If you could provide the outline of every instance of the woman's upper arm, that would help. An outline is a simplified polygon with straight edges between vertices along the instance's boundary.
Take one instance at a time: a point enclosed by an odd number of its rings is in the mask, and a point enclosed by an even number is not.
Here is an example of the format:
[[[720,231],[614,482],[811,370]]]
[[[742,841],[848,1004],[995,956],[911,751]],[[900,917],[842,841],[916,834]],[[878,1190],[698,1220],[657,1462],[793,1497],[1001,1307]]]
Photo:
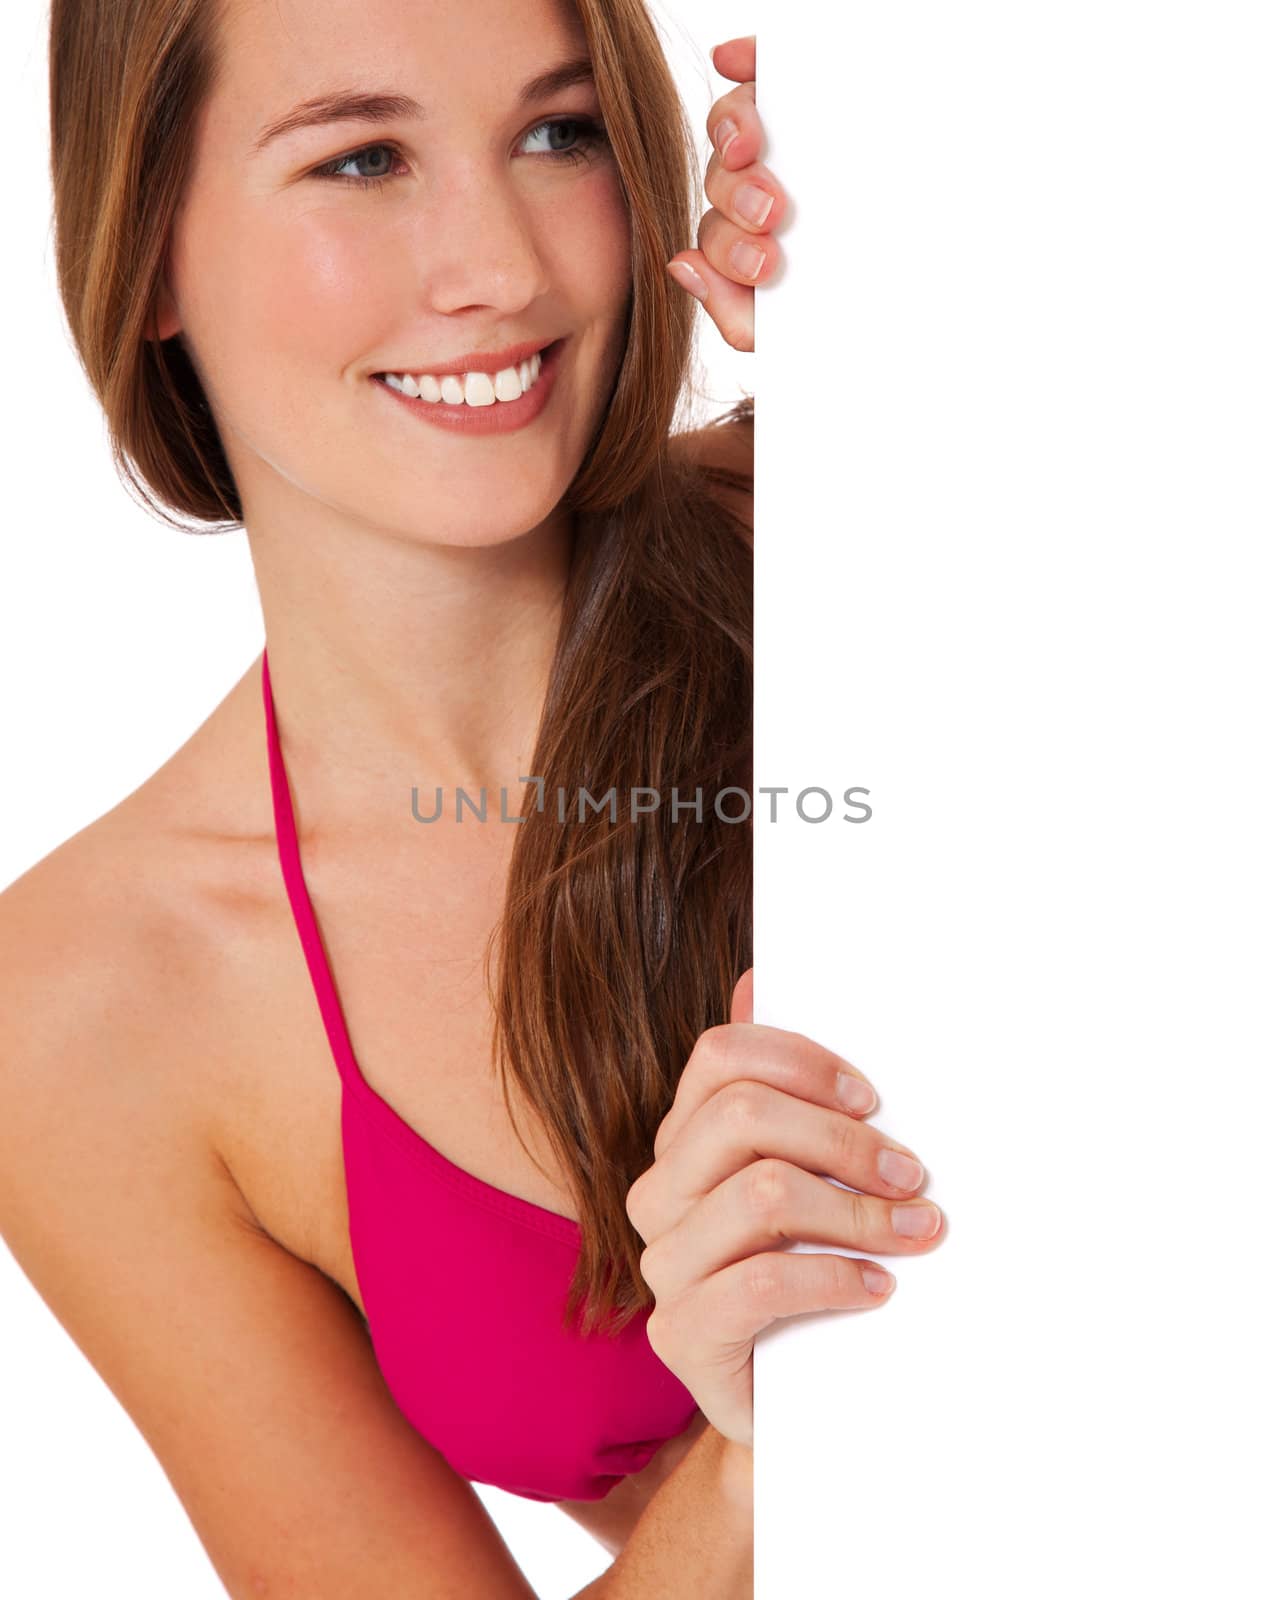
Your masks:
[[[475,1492],[404,1420],[385,1387],[361,1318],[345,1294],[319,1270],[295,1257],[258,1227],[229,1173],[199,1128],[156,1088],[155,1072],[131,1065],[91,1033],[74,1049],[54,1043],[75,1032],[47,1014],[53,987],[25,1012],[6,973],[0,1004],[0,1232],[33,1285],[139,1428],[162,1465],[231,1597],[304,1595],[309,1600],[441,1600],[480,1594],[493,1600],[533,1600],[533,1594]],[[0,925],[0,954],[14,945]]]

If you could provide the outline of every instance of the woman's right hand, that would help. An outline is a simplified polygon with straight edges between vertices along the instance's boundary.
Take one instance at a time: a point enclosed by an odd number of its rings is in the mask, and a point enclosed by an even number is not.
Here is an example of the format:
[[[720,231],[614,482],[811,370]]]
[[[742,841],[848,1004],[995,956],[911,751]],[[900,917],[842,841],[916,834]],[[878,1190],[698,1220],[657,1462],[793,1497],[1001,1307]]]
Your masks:
[[[646,1244],[640,1269],[656,1300],[646,1328],[652,1349],[694,1396],[708,1422],[727,1438],[751,1448],[753,1433],[752,1362],[755,1336],[776,1319],[824,1309],[865,1309],[884,1303],[895,1282],[874,1263],[837,1254],[785,1250],[791,1240],[881,1253],[919,1255],[944,1238],[944,1215],[929,1202],[913,1199],[926,1174],[910,1150],[858,1119],[875,1109],[878,1098],[856,1068],[803,1034],[752,1023],[752,967],[735,987],[729,1021],[702,1032],[685,1066],[672,1107],[656,1132],[653,1163],[628,1190],[627,1214]],[[914,1163],[889,1171],[891,1152]],[[899,1218],[911,1219],[917,1233],[897,1232]],[[862,1192],[854,1193],[826,1181],[825,1174]]]

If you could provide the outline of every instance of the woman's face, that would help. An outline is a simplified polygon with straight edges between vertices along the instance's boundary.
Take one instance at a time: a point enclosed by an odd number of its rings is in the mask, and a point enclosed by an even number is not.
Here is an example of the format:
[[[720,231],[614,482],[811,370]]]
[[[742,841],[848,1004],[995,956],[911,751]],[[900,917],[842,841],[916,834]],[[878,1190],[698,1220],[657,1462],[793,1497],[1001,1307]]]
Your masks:
[[[368,524],[394,537],[462,545],[494,544],[527,531],[549,517],[574,476],[599,422],[619,367],[631,284],[629,219],[610,146],[573,118],[602,120],[591,80],[521,99],[525,83],[588,52],[571,0],[225,0],[220,29],[222,72],[201,113],[189,182],[172,235],[157,330],[162,338],[179,330],[206,389],[250,525],[324,518]],[[544,405],[523,427],[484,432],[433,425],[376,375],[433,373],[464,356],[565,339]],[[363,119],[350,115],[268,133],[309,101],[348,94],[401,98]]]

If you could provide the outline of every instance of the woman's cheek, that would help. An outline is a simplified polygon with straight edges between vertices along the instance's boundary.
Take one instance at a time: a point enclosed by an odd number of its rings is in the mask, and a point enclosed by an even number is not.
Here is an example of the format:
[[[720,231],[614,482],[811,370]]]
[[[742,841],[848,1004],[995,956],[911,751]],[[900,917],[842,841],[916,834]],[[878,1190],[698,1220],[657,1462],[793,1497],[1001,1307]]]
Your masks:
[[[608,161],[582,182],[580,189],[566,200],[555,219],[555,234],[570,243],[572,259],[589,262],[591,275],[614,295],[618,290],[627,291],[631,273],[631,221],[618,170]]]
[[[250,338],[259,351],[271,350],[280,358],[336,377],[349,364],[367,355],[384,317],[390,267],[385,251],[377,249],[375,230],[358,227],[353,217],[338,217],[326,208],[292,218],[258,265]]]

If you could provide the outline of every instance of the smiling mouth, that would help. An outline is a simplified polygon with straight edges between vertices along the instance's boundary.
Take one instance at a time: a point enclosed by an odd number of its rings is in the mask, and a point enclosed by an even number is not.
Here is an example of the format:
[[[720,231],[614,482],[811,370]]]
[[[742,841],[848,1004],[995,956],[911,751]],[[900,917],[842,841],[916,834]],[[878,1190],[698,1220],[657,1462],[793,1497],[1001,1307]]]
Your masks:
[[[373,378],[405,397],[427,403],[477,409],[520,401],[540,381],[543,363],[554,355],[566,340],[560,339],[552,342],[523,361],[494,373],[478,370],[440,375],[425,373],[374,373]]]

